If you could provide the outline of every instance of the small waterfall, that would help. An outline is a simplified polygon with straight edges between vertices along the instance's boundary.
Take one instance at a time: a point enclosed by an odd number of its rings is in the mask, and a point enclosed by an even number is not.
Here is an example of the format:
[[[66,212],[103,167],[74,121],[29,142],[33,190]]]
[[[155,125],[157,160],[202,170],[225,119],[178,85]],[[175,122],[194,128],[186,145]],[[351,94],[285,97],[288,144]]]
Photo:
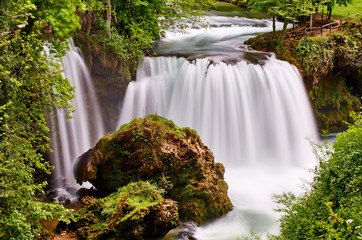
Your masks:
[[[73,174],[73,162],[82,154],[94,145],[99,138],[105,134],[102,117],[95,90],[87,68],[78,48],[76,48],[72,39],[69,41],[70,49],[62,59],[64,72],[63,76],[69,79],[71,85],[75,87],[75,97],[71,103],[76,111],[71,114],[72,119],[66,119],[67,111],[55,111],[55,117],[50,117],[50,123],[53,130],[51,134],[51,148],[55,151],[50,155],[52,163],[55,167],[55,171],[52,175],[52,188],[57,190],[57,198],[61,201],[66,199],[75,197],[75,191],[80,188],[76,183]]]
[[[119,123],[124,124],[136,117],[143,117],[152,113],[156,113],[172,120],[181,127],[190,127],[196,130],[205,144],[209,146],[218,161],[228,165],[238,166],[258,164],[285,166],[305,166],[305,161],[310,158],[305,156],[309,152],[309,144],[306,138],[315,136],[316,130],[312,113],[298,69],[286,62],[273,59],[264,61],[263,65],[255,65],[242,61],[232,65],[228,65],[222,62],[218,64],[212,64],[206,59],[198,59],[192,63],[183,58],[174,58],[159,57],[157,58],[146,58],[137,73],[137,80],[128,86]]]

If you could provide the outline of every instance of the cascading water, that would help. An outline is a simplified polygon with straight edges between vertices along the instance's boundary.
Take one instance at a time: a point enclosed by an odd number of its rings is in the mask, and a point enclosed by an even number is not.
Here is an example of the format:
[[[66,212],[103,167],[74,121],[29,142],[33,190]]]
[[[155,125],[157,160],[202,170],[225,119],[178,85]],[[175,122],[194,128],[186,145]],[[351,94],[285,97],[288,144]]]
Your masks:
[[[274,233],[278,231],[277,216],[273,211],[272,194],[299,189],[300,176],[306,176],[305,168],[313,165],[313,159],[307,138],[316,135],[314,121],[301,78],[296,68],[289,64],[275,59],[272,54],[256,52],[238,48],[248,38],[258,32],[271,31],[271,21],[267,20],[248,19],[241,17],[218,17],[212,16],[208,18],[211,28],[207,30],[201,29],[191,29],[189,34],[175,34],[167,33],[165,39],[159,43],[156,50],[162,57],[144,59],[137,72],[137,80],[129,84],[123,103],[119,124],[127,123],[135,117],[143,117],[151,113],[156,113],[172,120],[178,125],[190,127],[197,130],[204,143],[208,145],[215,155],[215,161],[223,163],[226,167],[225,179],[229,186],[229,195],[235,209],[224,217],[197,228],[195,234],[196,239],[236,239],[248,234],[251,230],[261,235],[264,230]],[[57,111],[52,121],[52,146],[54,150],[52,161],[56,167],[53,176],[53,187],[58,190],[58,200],[75,197],[74,193],[77,188],[73,175],[72,166],[75,159],[90,148],[104,132],[96,96],[86,66],[71,40],[71,49],[63,59],[64,74],[76,88],[75,98],[72,103],[76,112],[72,115],[74,119],[66,119],[63,111]],[[277,29],[281,27],[282,23],[277,23]]]
[[[212,150],[215,155],[216,159],[227,165],[237,166],[259,164],[273,165],[277,163],[284,166],[302,166],[306,160],[304,155],[309,149],[308,143],[305,138],[314,134],[314,124],[312,115],[301,78],[296,68],[288,63],[274,59],[266,60],[263,66],[250,64],[244,61],[239,62],[234,65],[228,65],[222,62],[214,65],[208,59],[198,59],[193,63],[189,63],[185,58],[175,58],[159,57],[157,58],[146,58],[137,73],[137,80],[129,85],[125,97],[120,122],[127,123],[135,117],[144,117],[149,114],[156,113],[171,119],[180,126],[186,126],[196,129],[203,140]]]
[[[215,153],[215,161],[223,163],[226,167],[225,179],[229,186],[229,195],[234,205],[234,209],[224,217],[197,228],[194,236],[198,239],[237,239],[253,231],[265,237],[264,230],[275,234],[278,230],[277,217],[273,210],[272,194],[300,190],[300,177],[307,174],[305,168],[313,166],[314,158],[307,138],[316,137],[316,130],[312,113],[300,74],[296,68],[288,63],[276,59],[270,54],[264,54],[247,51],[237,48],[246,38],[254,33],[270,30],[270,20],[253,20],[251,25],[245,24],[246,18],[231,18],[232,24],[225,24],[226,18],[213,17],[211,21],[223,23],[211,29],[211,33],[203,30],[193,30],[187,35],[169,35],[155,50],[164,57],[146,58],[137,71],[137,79],[128,86],[120,116],[120,125],[128,122],[135,117],[144,117],[149,114],[158,114],[174,121],[178,126],[195,128],[203,141]],[[235,21],[244,21],[238,26]],[[183,57],[165,57],[174,55]]]
[[[68,78],[72,86],[75,86],[75,97],[71,103],[76,112],[71,114],[72,119],[66,119],[67,112],[61,111],[55,111],[55,118],[50,118],[50,122],[53,129],[51,137],[51,147],[54,151],[51,155],[51,161],[55,167],[55,171],[52,175],[52,189],[56,189],[58,200],[62,201],[66,199],[71,199],[75,197],[75,192],[79,187],[76,182],[73,175],[73,162],[82,154],[94,145],[97,140],[105,134],[102,118],[97,98],[90,75],[78,48],[75,47],[74,43],[72,39],[69,41],[70,49],[62,59],[64,73],[64,77]]]

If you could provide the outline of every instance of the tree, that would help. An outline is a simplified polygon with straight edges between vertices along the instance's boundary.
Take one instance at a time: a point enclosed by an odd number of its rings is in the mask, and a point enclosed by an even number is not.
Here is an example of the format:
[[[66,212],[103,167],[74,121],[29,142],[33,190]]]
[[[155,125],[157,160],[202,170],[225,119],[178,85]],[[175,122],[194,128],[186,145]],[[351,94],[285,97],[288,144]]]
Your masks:
[[[276,19],[277,15],[275,15],[275,13],[274,8],[278,7],[279,3],[279,1],[277,0],[249,0],[248,3],[248,7],[254,10],[255,11],[265,12],[273,16],[273,39],[276,39]]]
[[[278,40],[278,46],[282,46],[287,27],[290,22],[296,22],[299,16],[307,16],[312,13],[314,8],[312,0],[260,0],[262,1],[254,0],[249,0],[249,6],[255,10],[266,11],[273,16],[273,37],[276,38],[275,31],[275,18],[277,17],[282,18],[284,22],[280,37]]]
[[[50,50],[60,56],[66,50],[66,45],[63,40],[70,36],[79,26],[79,19],[75,13],[76,6],[70,1],[51,1],[21,0],[17,1],[0,1],[0,53],[0,192],[0,239],[32,239],[42,232],[39,222],[42,219],[64,219],[70,212],[61,205],[46,203],[41,200],[44,195],[44,188],[47,182],[33,177],[40,171],[49,174],[52,168],[48,162],[44,160],[44,156],[49,150],[47,134],[49,130],[46,119],[52,106],[68,109],[72,106],[68,102],[73,96],[73,89],[68,80],[62,77],[59,64],[52,61],[44,54],[44,46],[48,46]],[[45,32],[51,28],[52,32]]]
[[[275,14],[283,18],[284,19],[283,28],[281,32],[281,36],[280,36],[278,45],[281,46],[283,43],[285,34],[287,27],[287,25],[291,22],[296,22],[298,17],[302,16],[306,16],[310,15],[313,11],[313,5],[312,0],[286,0],[281,2],[282,4],[274,8]]]
[[[329,21],[331,18],[332,11],[335,5],[337,4],[341,6],[343,5],[346,6],[353,1],[351,0],[325,0],[325,3],[323,4],[327,5],[328,19]]]
[[[159,40],[164,29],[180,29],[184,28],[186,24],[199,21],[204,11],[209,9],[216,0],[180,0],[176,1],[170,0],[144,0],[122,1],[111,0],[103,1],[101,6],[93,0],[87,0],[87,9],[91,9],[97,16],[97,24],[98,28],[106,30],[104,35],[108,36],[113,35],[112,39],[100,39],[99,35],[95,37],[97,42],[110,46],[117,52],[123,51],[114,45],[122,45],[131,52],[136,51],[139,58],[142,57],[142,51],[151,48],[154,41]],[[109,11],[112,5],[114,11]],[[112,12],[112,18],[110,15]]]

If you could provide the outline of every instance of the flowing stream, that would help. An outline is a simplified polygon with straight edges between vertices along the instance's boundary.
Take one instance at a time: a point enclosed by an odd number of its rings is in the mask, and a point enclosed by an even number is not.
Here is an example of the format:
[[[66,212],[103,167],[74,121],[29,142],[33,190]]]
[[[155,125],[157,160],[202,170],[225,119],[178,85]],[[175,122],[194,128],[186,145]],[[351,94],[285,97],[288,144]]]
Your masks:
[[[148,57],[144,59],[137,72],[136,81],[131,82],[128,86],[119,118],[119,126],[130,121],[135,117],[144,117],[149,114],[156,113],[172,120],[178,125],[195,129],[203,141],[215,155],[215,161],[223,163],[226,168],[225,179],[229,186],[229,195],[235,208],[225,216],[196,228],[193,236],[200,240],[240,239],[253,232],[266,239],[266,232],[278,233],[278,214],[274,213],[272,195],[288,191],[298,192],[301,188],[301,177],[307,177],[308,173],[307,168],[315,165],[308,138],[316,137],[316,129],[312,112],[301,77],[297,69],[289,63],[277,60],[272,54],[253,51],[244,46],[244,41],[257,33],[272,31],[272,22],[268,19],[253,19],[237,16],[208,16],[207,20],[211,27],[207,29],[194,25],[186,34],[166,32],[166,37],[157,45],[155,51],[161,56],[152,58]],[[87,69],[77,49],[71,43],[71,49],[63,59],[65,74],[76,88],[76,98],[72,104],[76,110],[72,120],[67,120],[62,112],[58,112],[52,124],[56,130],[52,134],[54,154],[52,160],[56,167],[53,180],[60,196],[67,198],[73,196],[77,188],[72,171],[72,165],[76,158],[89,149],[104,132],[98,104]],[[277,28],[281,29],[282,23],[277,23]]]

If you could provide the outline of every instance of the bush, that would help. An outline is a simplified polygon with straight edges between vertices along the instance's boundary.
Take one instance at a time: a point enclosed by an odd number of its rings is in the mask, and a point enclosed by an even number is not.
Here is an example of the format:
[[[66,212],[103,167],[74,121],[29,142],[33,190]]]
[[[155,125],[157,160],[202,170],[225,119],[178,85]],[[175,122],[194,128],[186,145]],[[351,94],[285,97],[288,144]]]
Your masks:
[[[281,235],[276,239],[362,239],[361,229],[362,223],[362,126],[361,114],[358,116],[355,125],[351,126],[347,131],[339,134],[332,148],[319,148],[320,151],[318,155],[319,163],[315,170],[315,176],[313,180],[310,184],[310,190],[300,197],[287,193],[276,197],[276,202],[284,206],[277,210],[284,213],[281,219]]]

